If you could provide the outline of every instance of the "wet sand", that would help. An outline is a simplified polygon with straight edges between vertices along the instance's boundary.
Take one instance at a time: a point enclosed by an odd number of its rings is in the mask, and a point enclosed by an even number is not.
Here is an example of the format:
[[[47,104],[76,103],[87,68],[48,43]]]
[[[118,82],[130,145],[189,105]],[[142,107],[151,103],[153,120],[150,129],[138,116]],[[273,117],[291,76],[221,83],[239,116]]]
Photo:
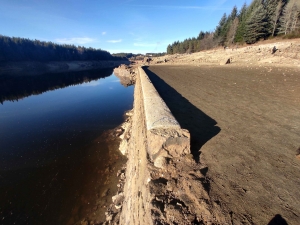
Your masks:
[[[151,66],[144,69],[160,94],[182,127],[189,130],[191,134],[191,149],[195,160],[207,166],[207,175],[210,181],[207,191],[213,203],[223,211],[224,215],[230,217],[233,224],[268,224],[272,219],[276,221],[279,217],[286,221],[288,225],[298,224],[300,216],[300,194],[298,190],[300,186],[300,141],[299,137],[300,131],[300,68],[251,65],[247,66],[195,66],[165,65]]]

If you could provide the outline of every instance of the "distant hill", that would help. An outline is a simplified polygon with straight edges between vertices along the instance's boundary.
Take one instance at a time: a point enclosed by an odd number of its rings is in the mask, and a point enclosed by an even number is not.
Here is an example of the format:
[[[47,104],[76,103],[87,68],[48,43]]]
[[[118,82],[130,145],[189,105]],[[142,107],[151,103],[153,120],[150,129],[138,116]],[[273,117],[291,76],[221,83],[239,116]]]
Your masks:
[[[65,45],[56,44],[51,42],[47,42],[16,37],[9,37],[0,35],[0,62],[15,61],[37,61],[41,62],[54,61],[69,61],[104,60],[122,60],[125,58],[113,56],[108,52],[104,50],[72,45]]]
[[[166,52],[162,52],[164,53],[149,53],[143,54],[137,53],[139,54],[127,53],[116,53],[112,54],[113,56],[120,57],[124,57],[129,59],[130,58],[134,58],[134,59],[147,56],[158,57],[166,55]]]
[[[126,53],[113,53],[112,55],[116,57],[124,57],[128,59],[133,57],[141,55],[141,54]]]

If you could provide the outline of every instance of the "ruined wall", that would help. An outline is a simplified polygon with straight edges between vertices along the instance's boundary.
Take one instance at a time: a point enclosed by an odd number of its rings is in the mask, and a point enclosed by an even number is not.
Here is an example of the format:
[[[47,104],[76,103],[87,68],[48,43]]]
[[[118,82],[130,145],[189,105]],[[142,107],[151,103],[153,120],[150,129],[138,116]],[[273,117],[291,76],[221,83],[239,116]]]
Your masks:
[[[132,118],[131,136],[127,146],[127,155],[128,159],[126,173],[126,180],[124,188],[124,194],[125,198],[123,204],[120,219],[120,224],[156,224],[156,220],[159,216],[156,209],[158,206],[154,204],[157,199],[157,192],[156,188],[159,188],[159,183],[166,171],[165,167],[169,159],[176,157],[180,157],[190,153],[190,137],[188,131],[182,129],[164,102],[160,97],[142,68],[139,68],[136,83],[134,95],[134,110]]]
[[[126,87],[134,84],[136,79],[136,69],[131,67],[124,64],[123,64],[113,70],[114,74],[119,78],[122,85]]]
[[[121,216],[120,219],[120,224],[152,224],[151,219],[150,207],[151,197],[147,185],[148,180],[150,177],[149,171],[147,167],[147,155],[146,151],[147,143],[146,144],[147,136],[147,132],[145,124],[145,116],[144,112],[142,95],[140,79],[138,75],[137,77],[134,95],[134,111],[132,119],[131,137],[127,149],[127,155],[128,159],[126,171],[126,182],[124,187],[124,191],[125,199],[123,203]]]

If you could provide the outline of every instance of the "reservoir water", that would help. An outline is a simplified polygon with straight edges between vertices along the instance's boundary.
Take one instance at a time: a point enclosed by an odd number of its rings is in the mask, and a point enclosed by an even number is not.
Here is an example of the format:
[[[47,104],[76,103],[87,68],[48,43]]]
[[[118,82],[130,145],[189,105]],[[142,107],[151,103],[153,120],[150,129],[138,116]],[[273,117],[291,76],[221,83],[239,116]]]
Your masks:
[[[123,122],[123,115],[126,110],[132,109],[133,101],[133,86],[125,88],[120,83],[118,78],[114,76],[111,69],[58,74],[51,74],[35,76],[0,77],[0,150],[0,224],[78,224],[85,218],[96,223],[99,218],[103,219],[105,207],[109,204],[109,199],[116,190],[112,187],[116,185],[116,171],[125,160],[117,149],[118,143],[114,141],[107,141],[104,134],[107,130],[115,128]]]

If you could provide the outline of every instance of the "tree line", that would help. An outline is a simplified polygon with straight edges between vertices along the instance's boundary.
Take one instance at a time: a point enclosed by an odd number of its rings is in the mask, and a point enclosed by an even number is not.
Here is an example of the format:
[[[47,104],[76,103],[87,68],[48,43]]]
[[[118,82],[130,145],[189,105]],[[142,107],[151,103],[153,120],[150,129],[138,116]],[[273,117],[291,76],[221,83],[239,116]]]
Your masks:
[[[140,54],[126,53],[113,53],[112,55],[116,57],[124,57],[128,59],[137,56],[135,55],[140,55]]]
[[[61,89],[70,86],[88,82],[102,78],[108,77],[112,74],[113,70],[111,67],[106,69],[101,69],[84,71],[57,73],[43,74],[43,76],[0,76],[0,103],[2,104],[6,101],[17,101],[26,97],[33,95],[38,95],[51,90]]]
[[[184,53],[191,53],[213,48],[217,46],[227,46],[241,44],[245,43],[252,44],[260,40],[264,40],[276,36],[281,35],[288,38],[300,37],[300,0],[253,0],[248,7],[245,3],[239,11],[235,5],[229,15],[224,13],[214,31],[212,32],[206,32],[200,31],[198,37],[188,38],[181,42],[177,41],[167,46],[167,54]]]
[[[51,61],[70,61],[99,60],[122,60],[122,57],[114,57],[108,52],[104,50],[64,44],[62,45],[51,42],[47,42],[36,40],[32,40],[24,38],[15,37],[11,37],[0,35],[0,62],[15,61],[38,61],[42,62]]]
[[[141,57],[147,56],[158,57],[166,55],[166,52],[162,52],[164,53],[149,53],[143,54],[137,53],[139,54],[127,53],[114,53],[111,55],[119,57],[124,57],[129,59],[129,58],[133,59],[137,59]]]

